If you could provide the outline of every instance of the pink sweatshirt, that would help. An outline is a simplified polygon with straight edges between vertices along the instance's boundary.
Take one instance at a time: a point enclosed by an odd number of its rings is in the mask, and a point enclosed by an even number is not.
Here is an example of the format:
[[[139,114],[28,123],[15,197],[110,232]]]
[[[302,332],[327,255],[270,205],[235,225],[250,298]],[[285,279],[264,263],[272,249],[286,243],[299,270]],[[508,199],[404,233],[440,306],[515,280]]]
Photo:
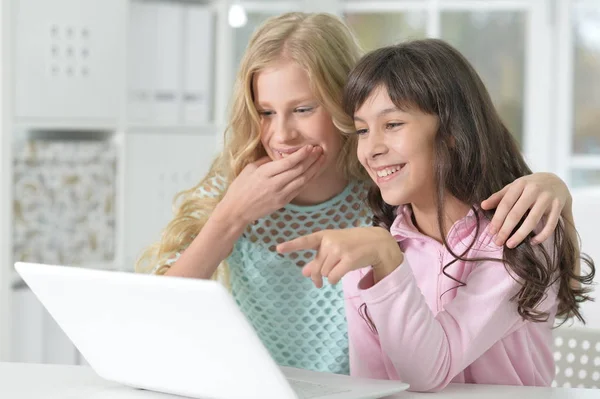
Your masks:
[[[462,287],[442,273],[442,267],[454,258],[442,244],[420,233],[412,223],[410,207],[403,207],[390,230],[404,253],[404,262],[394,271],[374,286],[370,267],[348,273],[343,279],[348,327],[350,354],[350,371],[352,376],[385,379],[398,379],[408,383],[412,391],[439,391],[452,382],[489,384],[549,386],[554,378],[555,369],[552,351],[552,329],[557,308],[556,287],[552,287],[538,308],[551,314],[548,321],[539,323],[525,321],[518,315],[516,303],[509,300],[520,289],[501,262],[492,261],[470,262],[457,261],[447,268],[446,272],[467,285]],[[476,234],[476,216],[472,210],[466,217],[455,223],[448,235],[448,244],[456,254],[462,254]],[[467,257],[488,257],[502,259],[503,248],[495,245],[487,229],[489,222],[480,215],[480,232]],[[373,331],[364,320],[364,306],[377,331]]]

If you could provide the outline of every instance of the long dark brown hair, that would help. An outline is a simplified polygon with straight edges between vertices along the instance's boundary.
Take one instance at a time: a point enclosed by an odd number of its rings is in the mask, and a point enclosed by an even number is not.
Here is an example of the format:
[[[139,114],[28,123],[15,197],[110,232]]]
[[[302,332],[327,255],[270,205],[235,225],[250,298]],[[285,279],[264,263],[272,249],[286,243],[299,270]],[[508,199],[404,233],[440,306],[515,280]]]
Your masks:
[[[453,47],[441,40],[427,39],[408,42],[375,50],[363,57],[350,74],[344,93],[344,110],[351,116],[379,86],[386,88],[393,103],[401,109],[413,107],[439,118],[439,128],[435,140],[435,178],[437,190],[436,198],[438,222],[444,245],[448,248],[443,220],[446,192],[475,209],[484,200],[518,178],[531,173],[514,139],[500,118],[482,81],[470,63]],[[576,273],[579,256],[579,244],[576,236],[567,233],[565,222],[561,219],[555,231],[551,250],[530,244],[533,233],[516,248],[504,248],[502,261],[510,274],[522,285],[513,299],[517,304],[519,313],[525,320],[546,321],[550,315],[537,309],[550,287],[559,281],[557,317],[566,319],[574,316],[585,322],[579,308],[580,303],[589,300],[590,286],[596,270],[593,262],[587,255],[580,258],[589,268],[589,274]],[[369,205],[374,213],[373,224],[389,229],[395,219],[397,207],[385,203],[377,186],[373,184],[368,197]],[[444,275],[458,282],[457,287],[465,285],[446,272],[446,268],[458,260],[470,261],[481,260],[464,258],[475,242],[476,237],[463,254],[452,253],[454,260],[444,266]],[[493,211],[481,211],[486,218],[492,219]],[[520,227],[526,215],[513,232]]]

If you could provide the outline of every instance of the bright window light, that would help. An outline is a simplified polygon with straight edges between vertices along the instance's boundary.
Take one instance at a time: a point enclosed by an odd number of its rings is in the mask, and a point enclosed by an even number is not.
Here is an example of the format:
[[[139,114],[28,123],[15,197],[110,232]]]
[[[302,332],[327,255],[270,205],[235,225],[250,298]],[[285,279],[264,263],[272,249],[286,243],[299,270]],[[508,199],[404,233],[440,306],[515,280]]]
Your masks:
[[[228,17],[228,21],[231,27],[235,28],[239,28],[245,26],[247,22],[247,16],[244,7],[240,4],[232,4],[229,9]]]

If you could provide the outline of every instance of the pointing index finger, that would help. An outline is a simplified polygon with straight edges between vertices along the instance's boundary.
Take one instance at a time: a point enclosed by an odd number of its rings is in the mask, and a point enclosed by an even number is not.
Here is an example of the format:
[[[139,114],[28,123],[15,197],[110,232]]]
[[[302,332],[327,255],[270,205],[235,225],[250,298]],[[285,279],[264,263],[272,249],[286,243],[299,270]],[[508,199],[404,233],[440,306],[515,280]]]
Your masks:
[[[287,253],[302,250],[317,250],[319,249],[323,233],[322,231],[318,232],[296,238],[292,240],[279,244],[276,248],[279,253]]]

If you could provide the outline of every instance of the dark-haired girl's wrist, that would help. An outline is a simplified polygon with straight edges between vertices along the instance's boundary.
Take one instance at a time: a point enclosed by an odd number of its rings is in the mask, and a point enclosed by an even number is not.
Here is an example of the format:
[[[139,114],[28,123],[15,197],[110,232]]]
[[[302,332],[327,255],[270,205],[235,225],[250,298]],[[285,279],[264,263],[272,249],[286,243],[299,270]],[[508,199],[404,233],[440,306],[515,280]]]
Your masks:
[[[400,266],[404,260],[404,255],[400,249],[396,241],[392,238],[393,242],[386,243],[380,252],[381,256],[381,262],[373,266],[373,276],[375,284],[390,274]]]

